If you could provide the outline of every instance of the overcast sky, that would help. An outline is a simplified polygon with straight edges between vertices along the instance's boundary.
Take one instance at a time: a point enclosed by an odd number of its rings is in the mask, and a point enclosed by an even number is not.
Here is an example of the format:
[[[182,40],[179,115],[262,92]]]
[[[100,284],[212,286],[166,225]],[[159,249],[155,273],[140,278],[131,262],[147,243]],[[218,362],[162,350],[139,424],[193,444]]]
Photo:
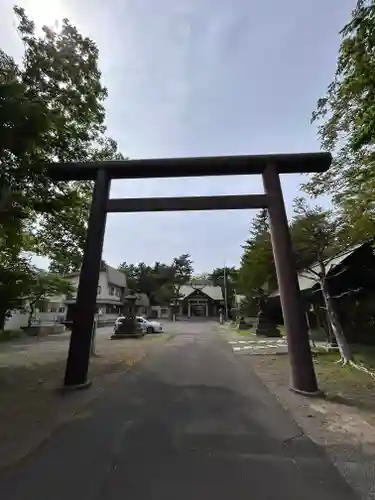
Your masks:
[[[100,50],[100,64],[109,94],[107,109],[108,134],[117,140],[123,154],[133,158],[316,151],[320,148],[314,127],[309,120],[317,98],[323,94],[333,75],[339,44],[339,30],[349,18],[356,0],[107,0],[20,0],[19,5],[23,6],[37,25],[50,24],[57,18],[68,17],[82,32],[95,40]],[[194,212],[155,214],[113,214],[108,217],[103,257],[109,264],[117,266],[122,261],[151,263],[157,260],[165,262],[182,253],[192,253],[197,273],[224,265],[238,265],[254,211],[227,211],[223,212]],[[262,191],[260,179],[251,177],[211,178],[113,182],[111,196],[127,197],[249,193]],[[16,57],[21,55],[21,46],[14,29],[11,0],[0,0],[0,47]],[[294,197],[298,195],[301,176],[288,176],[282,181],[288,210]]]

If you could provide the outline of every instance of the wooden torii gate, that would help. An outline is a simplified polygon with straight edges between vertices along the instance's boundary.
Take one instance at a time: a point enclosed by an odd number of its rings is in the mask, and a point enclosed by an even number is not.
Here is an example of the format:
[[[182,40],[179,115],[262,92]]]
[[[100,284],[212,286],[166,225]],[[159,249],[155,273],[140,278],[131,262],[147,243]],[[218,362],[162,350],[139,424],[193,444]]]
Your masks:
[[[299,393],[315,394],[318,390],[309,344],[308,329],[301,299],[279,174],[325,172],[330,166],[332,159],[330,153],[303,153],[293,154],[251,155],[188,158],[149,159],[76,163],[54,163],[47,166],[48,175],[54,180],[94,180],[94,187],[76,302],[76,313],[72,331],[64,383],[68,389],[89,386],[87,378],[93,322],[95,313],[96,299],[107,213],[122,212],[251,209],[268,208],[272,244],[281,302],[286,331],[291,369],[291,388]],[[133,179],[244,175],[262,174],[264,193],[244,195],[152,198],[109,199],[110,184],[112,179]]]

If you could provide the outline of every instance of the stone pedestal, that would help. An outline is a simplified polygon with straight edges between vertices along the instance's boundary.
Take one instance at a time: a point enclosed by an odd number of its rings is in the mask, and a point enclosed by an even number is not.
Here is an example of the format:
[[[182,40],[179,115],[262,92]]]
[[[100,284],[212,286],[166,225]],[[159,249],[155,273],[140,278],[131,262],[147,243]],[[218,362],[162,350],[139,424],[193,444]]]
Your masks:
[[[65,325],[55,324],[48,324],[44,325],[42,324],[40,325],[34,325],[30,327],[23,327],[22,329],[27,335],[32,336],[38,336],[38,337],[64,333],[65,329]]]
[[[280,338],[281,334],[276,325],[273,321],[269,319],[265,313],[261,311],[258,313],[257,320],[255,326],[255,331],[256,335],[269,337]]]
[[[140,325],[136,322],[135,317],[123,317],[120,321],[116,331],[112,334],[111,339],[113,339],[143,336],[144,333]]]
[[[240,330],[247,330],[252,327],[252,325],[247,323],[242,316],[240,319],[239,317],[237,329]]]

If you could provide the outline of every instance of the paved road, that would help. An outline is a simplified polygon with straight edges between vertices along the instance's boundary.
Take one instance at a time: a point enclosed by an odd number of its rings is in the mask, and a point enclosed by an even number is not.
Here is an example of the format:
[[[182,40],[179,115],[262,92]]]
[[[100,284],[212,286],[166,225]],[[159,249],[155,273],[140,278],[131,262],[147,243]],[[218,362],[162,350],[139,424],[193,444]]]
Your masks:
[[[83,415],[60,429],[53,437],[18,468],[0,479],[0,499],[22,500],[52,498],[56,500],[116,500],[126,498],[134,500],[190,500],[194,499],[239,500],[252,498],[258,500],[285,498],[289,500],[315,500],[322,498],[333,500],[354,500],[354,494],[319,448],[306,438],[251,371],[246,356],[236,356],[228,344],[220,339],[216,327],[207,323],[179,323],[174,326],[176,333],[164,347],[142,361],[136,368],[110,387]]]

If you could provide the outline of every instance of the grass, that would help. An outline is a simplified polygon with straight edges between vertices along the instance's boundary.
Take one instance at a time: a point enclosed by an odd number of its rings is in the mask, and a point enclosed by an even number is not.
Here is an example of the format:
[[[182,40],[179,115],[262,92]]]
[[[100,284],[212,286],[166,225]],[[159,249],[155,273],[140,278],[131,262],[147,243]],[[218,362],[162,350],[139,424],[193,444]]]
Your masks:
[[[375,346],[352,345],[352,348],[354,352],[355,362],[364,364],[368,368],[375,370]]]
[[[236,329],[236,331],[239,335],[246,336],[251,336],[255,335],[255,329],[253,327],[246,330],[245,330]]]
[[[317,377],[320,385],[326,395],[326,399],[371,411],[373,415],[373,420],[375,423],[375,401],[373,396],[375,389],[375,381],[371,376],[352,367],[348,366],[343,367],[336,363],[340,357],[338,353],[319,354],[314,364]],[[365,346],[358,346],[355,350],[355,359],[357,363],[362,363],[369,368],[375,368],[375,351]]]
[[[14,339],[21,338],[19,337],[23,336],[23,332],[20,330],[12,329],[14,330],[0,330],[0,342],[5,342],[10,341]]]
[[[339,353],[319,353],[314,360],[314,366],[320,389],[325,393],[325,399],[331,401],[365,410],[369,415],[371,422],[375,424],[375,399],[373,395],[375,390],[375,381],[371,376],[352,367],[348,366],[342,366],[335,362],[339,360]],[[287,356],[261,356],[259,357],[253,357],[254,366],[258,374],[266,380],[272,380],[274,383],[285,386],[289,386],[289,370],[290,372],[289,360]],[[353,350],[355,354],[355,359],[357,363],[362,363],[369,368],[375,369],[375,347],[363,346],[353,346]]]
[[[363,364],[367,368],[374,371],[375,369],[375,346],[355,345],[350,345],[354,356],[354,361],[358,364]],[[318,362],[323,360],[329,362],[334,363],[340,359],[340,355],[338,351],[333,352],[329,352],[321,351],[317,350],[318,356]],[[355,371],[355,368],[351,368]]]

